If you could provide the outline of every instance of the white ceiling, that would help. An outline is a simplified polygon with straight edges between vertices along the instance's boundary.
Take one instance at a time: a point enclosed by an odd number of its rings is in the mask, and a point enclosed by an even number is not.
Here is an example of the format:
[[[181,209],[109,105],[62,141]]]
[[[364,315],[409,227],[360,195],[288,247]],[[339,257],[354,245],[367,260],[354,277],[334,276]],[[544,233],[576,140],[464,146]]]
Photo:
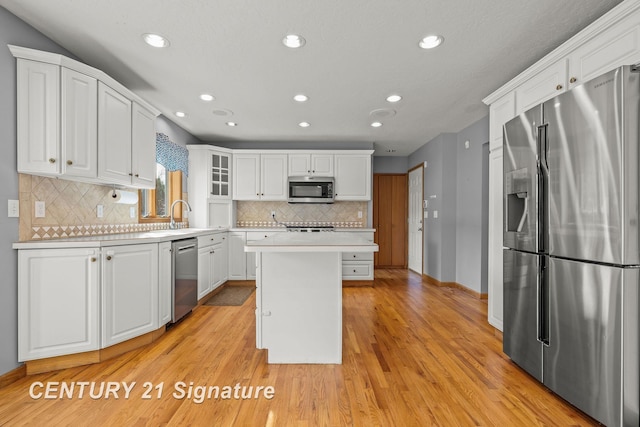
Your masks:
[[[616,0],[182,0],[0,0],[0,4],[91,65],[106,72],[162,111],[164,115],[203,141],[305,141],[317,149],[326,141],[375,143],[376,155],[389,155],[385,150],[394,148],[396,155],[407,155],[442,132],[457,132],[489,113],[481,100],[621,1]],[[169,49],[151,48],[142,41],[142,33],[157,32],[171,40]],[[441,34],[446,40],[438,49],[426,50],[418,48],[418,41],[428,34]],[[283,47],[281,40],[287,33],[301,34],[306,40],[305,47],[295,50]],[[384,111],[377,117],[384,126],[372,129],[372,110],[393,109],[396,115]],[[394,92],[404,97],[398,104],[387,103],[386,97]],[[291,97],[302,92],[311,98],[305,103],[296,103]],[[203,91],[217,98],[207,104],[198,98]],[[213,113],[222,110],[232,111],[231,117]],[[296,125],[303,120],[312,124],[306,129]],[[173,113],[180,110],[188,115],[178,119]],[[224,125],[229,120],[239,123],[235,128]]]

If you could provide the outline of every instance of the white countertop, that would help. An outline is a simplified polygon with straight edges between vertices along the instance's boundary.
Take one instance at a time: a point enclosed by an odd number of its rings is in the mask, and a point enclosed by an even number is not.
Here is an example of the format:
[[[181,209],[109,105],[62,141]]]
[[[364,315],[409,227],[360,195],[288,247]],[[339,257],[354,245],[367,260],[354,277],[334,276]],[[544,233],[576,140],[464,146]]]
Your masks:
[[[261,232],[280,231],[287,231],[287,229],[283,226],[279,227],[234,227],[229,229],[229,231],[236,232],[248,232],[257,231]],[[377,231],[373,228],[346,227],[345,227],[336,227],[333,231],[340,232],[374,232]]]
[[[352,233],[344,232],[340,233],[328,232],[319,232],[315,233],[305,232],[290,232],[286,233],[277,233],[271,236],[261,240],[247,242],[245,246],[245,252],[378,252],[378,245],[367,240],[357,233]]]
[[[146,232],[111,234],[66,238],[17,242],[13,244],[13,249],[44,249],[67,248],[103,247],[134,244],[155,243],[190,238],[214,233],[227,232],[227,229],[207,229],[185,228],[183,229],[175,229],[155,230]]]

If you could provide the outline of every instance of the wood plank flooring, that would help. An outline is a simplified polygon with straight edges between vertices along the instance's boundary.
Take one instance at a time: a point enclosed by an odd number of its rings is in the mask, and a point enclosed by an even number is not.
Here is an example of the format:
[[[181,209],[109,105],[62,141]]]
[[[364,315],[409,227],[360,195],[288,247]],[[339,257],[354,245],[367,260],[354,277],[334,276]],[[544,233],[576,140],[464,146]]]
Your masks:
[[[457,289],[436,287],[424,283],[419,275],[403,270],[376,270],[375,287],[343,288],[343,365],[266,365],[266,350],[255,349],[255,294],[241,307],[200,306],[187,318],[149,346],[98,364],[29,376],[0,390],[0,425],[79,426],[424,426],[596,426],[594,421],[551,393],[512,363],[501,351],[501,342],[487,322],[487,304]],[[50,391],[51,399],[46,398],[38,382],[51,387],[56,383],[94,382],[97,388],[103,382],[127,382],[135,382],[128,399],[123,389],[107,398],[90,398],[88,385],[81,399],[78,383],[72,398]],[[273,398],[242,399],[213,397],[198,403],[197,394],[187,397],[189,383],[194,386],[243,387],[271,386],[275,389]],[[187,384],[175,395],[176,385],[180,382]],[[30,396],[30,388],[42,397],[35,399]],[[147,390],[150,399],[142,398]]]

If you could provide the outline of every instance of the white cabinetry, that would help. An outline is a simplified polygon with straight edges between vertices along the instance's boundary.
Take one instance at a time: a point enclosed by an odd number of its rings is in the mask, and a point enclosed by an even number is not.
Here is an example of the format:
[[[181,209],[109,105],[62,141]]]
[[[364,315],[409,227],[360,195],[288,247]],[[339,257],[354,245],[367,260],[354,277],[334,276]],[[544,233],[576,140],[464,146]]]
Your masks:
[[[198,237],[198,300],[203,298],[226,281],[228,277],[228,268],[227,264],[228,248],[228,244],[227,239],[228,233],[216,233]]]
[[[229,233],[229,247],[228,266],[229,280],[246,280],[247,276],[247,253],[244,252],[244,248],[246,240],[246,232],[233,231]]]
[[[288,176],[323,176],[332,177],[334,174],[334,158],[333,154],[323,153],[297,153],[288,155]]]
[[[160,327],[170,322],[172,318],[172,242],[169,241],[158,243],[158,320],[159,318],[158,326]]]
[[[224,148],[201,145],[188,145],[190,178],[188,184],[189,201],[193,211],[189,212],[189,226],[200,228],[230,228],[233,224],[233,207],[231,196],[232,151]]]
[[[132,174],[131,181],[131,185],[136,188],[155,189],[156,167],[156,140],[155,121],[156,117],[153,113],[134,101],[132,104],[132,127],[131,170]]]
[[[516,91],[517,112],[521,113],[541,103],[566,90],[567,70],[566,60],[562,59],[539,73],[520,86]]]
[[[60,55],[9,45],[11,52],[17,59],[17,88],[18,172],[37,175],[50,176],[93,183],[114,184],[137,188],[155,188],[155,117],[160,113],[120,84],[99,70]]]
[[[96,179],[97,174],[97,80],[78,72],[62,67],[61,78],[61,124],[61,170],[62,174]]]
[[[140,188],[155,188],[155,115],[103,83],[99,81],[98,88],[98,177],[103,182],[107,182]]]
[[[637,64],[640,60],[640,13],[636,12],[627,16],[619,22],[594,37],[586,43],[578,48],[568,56],[569,66],[569,87],[575,86],[598,76],[622,65]]]
[[[17,60],[18,152],[18,172],[58,176],[63,175],[95,179],[97,175],[97,85],[96,79],[74,71],[51,64],[22,59]]]
[[[495,191],[489,191],[489,209],[488,216],[489,220],[488,251],[488,319],[489,323],[502,331],[503,323],[503,226],[503,199],[502,195],[503,181],[503,148],[499,147],[490,151],[489,160],[489,187]]]
[[[342,278],[345,281],[360,280],[374,280],[374,252],[342,252]],[[370,242],[374,243],[374,232],[370,231],[361,231],[359,232],[353,231],[353,233],[358,233],[363,238]]]
[[[103,300],[102,305],[102,346],[106,347],[152,331],[158,328],[158,244],[146,244],[106,247],[102,253],[103,272],[102,283]]]
[[[100,347],[100,261],[98,249],[83,248],[85,249],[21,250],[18,254],[18,318],[18,360],[23,361],[96,350]]]
[[[132,108],[130,100],[100,81],[98,88],[98,144],[99,150],[98,173],[101,180],[118,184],[131,182],[131,157],[132,125],[131,114]]]
[[[276,154],[242,153],[234,152],[233,159],[233,200],[254,200],[287,201],[287,154]]]
[[[335,154],[335,200],[371,200],[371,183],[372,179],[371,172],[371,151],[366,154]]]

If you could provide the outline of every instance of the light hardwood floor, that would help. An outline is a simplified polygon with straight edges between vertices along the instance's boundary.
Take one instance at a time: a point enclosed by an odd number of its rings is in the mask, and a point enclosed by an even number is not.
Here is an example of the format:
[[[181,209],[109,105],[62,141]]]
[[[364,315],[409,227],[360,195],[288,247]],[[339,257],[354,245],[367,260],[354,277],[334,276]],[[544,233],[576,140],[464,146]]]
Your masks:
[[[151,345],[99,364],[30,376],[0,390],[0,425],[149,426],[172,425],[207,426],[477,426],[588,426],[596,423],[554,395],[513,364],[501,351],[501,342],[487,322],[487,304],[457,289],[436,287],[424,283],[419,275],[403,270],[376,270],[375,287],[344,288],[343,294],[343,365],[267,365],[265,350],[255,349],[255,294],[241,307],[200,306],[190,316]],[[109,382],[137,382],[127,400],[122,389],[117,398],[90,399],[87,390],[81,399],[76,392],[73,398],[37,399],[30,397],[30,386],[38,383]],[[202,404],[186,397],[173,396],[175,384],[181,381],[199,386],[273,386],[276,393],[272,399],[206,399]],[[142,398],[147,381],[154,387],[149,400]],[[164,384],[163,394],[159,399],[157,387]],[[34,393],[44,392],[42,388],[34,386]]]

